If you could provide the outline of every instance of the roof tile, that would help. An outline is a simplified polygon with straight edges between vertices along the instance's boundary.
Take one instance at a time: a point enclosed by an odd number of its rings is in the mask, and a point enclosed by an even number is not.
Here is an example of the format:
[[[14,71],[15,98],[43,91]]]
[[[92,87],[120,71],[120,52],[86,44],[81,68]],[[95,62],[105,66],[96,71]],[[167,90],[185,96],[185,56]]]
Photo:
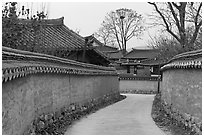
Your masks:
[[[40,29],[35,32],[37,33],[32,32],[29,30],[24,33],[22,37],[23,37],[24,41],[29,42],[40,46],[42,43],[43,46],[41,46],[47,49],[54,49],[58,48],[62,49],[64,48],[68,50],[76,50],[81,49],[84,47],[85,43],[85,39],[81,36],[74,32],[66,26],[65,26],[63,22],[64,18],[62,17],[63,18],[55,19],[47,19],[39,21],[29,20],[24,19],[20,19],[18,20],[18,24],[22,25],[33,25],[31,24],[39,23],[40,25]],[[36,42],[34,38],[38,38]]]
[[[152,58],[156,57],[158,53],[157,50],[153,49],[133,49],[122,58],[128,59],[132,59],[145,58]]]

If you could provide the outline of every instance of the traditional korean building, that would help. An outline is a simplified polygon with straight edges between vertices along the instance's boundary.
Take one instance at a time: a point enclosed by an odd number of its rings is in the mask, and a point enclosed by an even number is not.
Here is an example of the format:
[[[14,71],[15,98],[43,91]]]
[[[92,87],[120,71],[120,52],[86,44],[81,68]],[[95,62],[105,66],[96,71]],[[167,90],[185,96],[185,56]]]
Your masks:
[[[153,49],[134,49],[134,47],[131,51],[126,54],[126,55],[122,58],[128,60],[129,62],[140,61],[145,59],[154,58],[156,57],[158,53],[157,50]]]
[[[88,43],[92,43],[93,46],[98,50],[104,53],[112,51],[118,51],[118,48],[110,46],[105,45],[105,44],[100,42],[99,40],[94,37],[94,34],[91,35],[86,37],[85,38],[90,42]]]
[[[92,43],[92,44],[96,50],[101,52],[110,60],[112,64],[115,63],[115,62],[120,60],[123,56],[122,52],[119,50],[118,49],[118,48],[106,45],[102,43],[93,36],[95,35],[91,35],[84,38],[88,39],[89,42]]]
[[[121,66],[125,69],[126,69],[126,73],[131,73],[140,76],[145,76],[158,75],[159,73],[159,69],[162,64],[163,64],[161,60],[159,60],[156,58],[158,53],[158,51],[154,49],[134,49],[134,48],[122,58],[123,62],[122,60]]]
[[[52,55],[60,57],[88,63],[97,65],[108,66],[110,62],[106,56],[101,52],[95,49],[91,42],[87,39],[81,36],[70,29],[66,26],[64,24],[64,17],[57,19],[45,19],[38,21],[22,19],[17,19],[18,23],[16,24],[20,25],[31,26],[29,30],[24,32],[22,35],[21,43],[13,48],[24,50]],[[8,45],[4,45],[2,46],[6,46]]]
[[[102,52],[111,62],[109,66],[115,67],[119,74],[120,73],[127,73],[134,74],[139,76],[143,76],[158,75],[159,73],[159,69],[162,64],[162,61],[157,59],[156,56],[157,58],[158,51],[154,49],[134,49],[134,48],[129,52],[124,55],[121,53],[123,52],[114,47],[108,46],[102,43],[95,38],[94,35],[89,35],[91,36],[84,37],[86,38],[88,42],[92,44],[96,50]]]
[[[123,56],[122,51],[120,50],[116,50],[118,51],[108,51],[103,54],[106,54],[107,58],[108,57],[111,62],[111,63],[115,63],[120,62],[120,61]]]

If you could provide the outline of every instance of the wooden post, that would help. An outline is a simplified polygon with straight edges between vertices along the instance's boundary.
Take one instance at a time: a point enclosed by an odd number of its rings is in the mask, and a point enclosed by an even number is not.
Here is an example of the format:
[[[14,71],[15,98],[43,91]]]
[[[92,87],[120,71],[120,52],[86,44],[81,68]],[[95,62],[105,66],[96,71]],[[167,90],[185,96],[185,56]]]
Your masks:
[[[160,74],[157,79],[158,79],[158,90],[157,92],[159,95],[160,91]]]
[[[127,73],[130,73],[130,67],[131,66],[127,65]]]
[[[157,91],[159,95],[160,91],[160,78],[161,80],[160,71],[160,65],[159,63],[159,67],[158,80],[158,91]]]
[[[85,38],[85,42],[83,50],[82,61],[85,62],[87,61],[85,61],[86,51],[86,47],[88,42],[88,38]]]

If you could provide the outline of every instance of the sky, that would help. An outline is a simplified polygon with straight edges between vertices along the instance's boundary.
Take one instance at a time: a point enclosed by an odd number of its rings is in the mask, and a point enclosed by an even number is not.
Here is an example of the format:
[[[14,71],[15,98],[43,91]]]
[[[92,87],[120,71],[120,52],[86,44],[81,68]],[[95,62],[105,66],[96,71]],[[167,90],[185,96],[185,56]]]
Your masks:
[[[62,17],[64,17],[64,24],[71,29],[75,31],[76,30],[80,30],[79,34],[84,37],[87,36],[91,35],[97,31],[101,26],[101,24],[105,17],[107,13],[111,11],[115,11],[116,9],[123,8],[128,8],[136,11],[137,13],[142,14],[145,20],[146,24],[152,21],[148,19],[148,14],[151,14],[153,11],[153,6],[148,4],[147,2],[55,2],[50,2],[38,3],[32,2],[33,6],[34,5],[38,5],[37,8],[34,6],[38,11],[44,4],[48,11],[48,18],[50,19],[54,19]],[[141,37],[141,39],[133,38],[127,42],[127,47],[129,51],[133,48],[146,48],[148,43],[150,39],[149,35],[152,37],[157,34],[158,34],[158,29],[160,28],[148,28]],[[20,5],[24,5],[29,7],[31,3],[25,2],[21,3],[20,4]]]
[[[152,6],[145,2],[76,2],[63,2],[61,3],[48,3],[49,13],[49,18],[58,18],[64,16],[64,22],[66,26],[73,30],[80,30],[79,34],[83,36],[87,36],[92,34],[97,31],[100,27],[102,22],[105,18],[106,14],[117,9],[122,8],[127,8],[132,9],[143,15],[147,23],[151,21],[148,18],[148,14],[151,14],[153,10]],[[147,30],[141,38],[141,39],[134,38],[129,41],[128,40],[127,46],[129,49],[134,48],[146,48],[149,38],[150,40],[149,34],[153,35],[157,32],[155,28],[152,28]]]

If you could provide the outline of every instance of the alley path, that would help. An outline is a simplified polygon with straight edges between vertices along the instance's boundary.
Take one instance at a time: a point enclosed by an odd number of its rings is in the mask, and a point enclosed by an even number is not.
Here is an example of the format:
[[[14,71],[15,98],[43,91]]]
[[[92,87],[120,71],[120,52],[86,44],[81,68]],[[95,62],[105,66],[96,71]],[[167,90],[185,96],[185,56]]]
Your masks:
[[[121,101],[109,106],[104,108],[77,121],[67,130],[65,134],[68,135],[123,135],[164,135],[165,133],[158,128],[155,124],[151,117],[151,110],[154,97],[154,95],[150,95],[130,94],[123,94],[127,96],[127,98]]]

